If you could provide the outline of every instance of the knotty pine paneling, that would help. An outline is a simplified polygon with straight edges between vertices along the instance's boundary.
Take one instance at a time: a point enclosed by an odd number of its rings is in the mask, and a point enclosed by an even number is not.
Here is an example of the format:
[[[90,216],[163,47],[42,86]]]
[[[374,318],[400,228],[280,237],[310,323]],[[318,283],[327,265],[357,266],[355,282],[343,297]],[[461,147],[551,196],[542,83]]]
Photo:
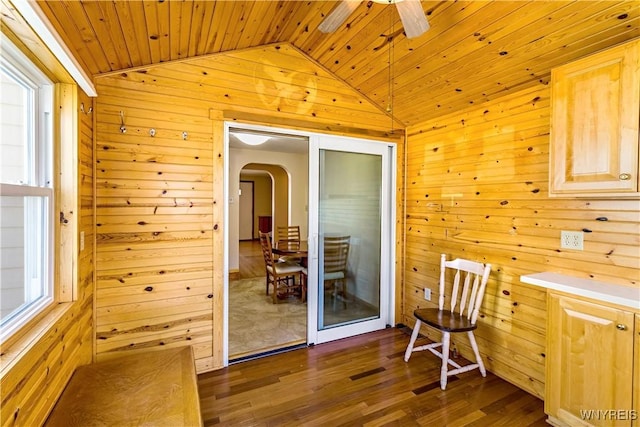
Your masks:
[[[212,127],[208,109],[182,109],[163,88],[156,97],[145,101],[145,94],[129,90],[127,94],[110,95],[109,87],[100,86],[103,78],[98,85],[101,96],[97,103],[97,133],[96,162],[97,210],[96,214],[97,242],[96,324],[97,354],[99,360],[126,351],[143,351],[164,346],[193,345],[196,358],[209,366],[213,354],[213,184],[212,166],[213,158]],[[120,131],[122,117],[127,128],[125,134]],[[182,136],[183,131],[188,132],[186,141]],[[156,132],[154,137],[148,131],[153,128]]]
[[[549,199],[548,192],[549,117],[549,88],[545,85],[539,85],[489,103],[422,123],[408,129],[406,184],[406,244],[404,276],[403,323],[413,326],[413,309],[437,305],[437,283],[439,272],[439,253],[445,253],[449,258],[462,257],[493,264],[476,334],[479,346],[489,370],[539,397],[544,397],[545,336],[546,330],[546,291],[519,282],[520,275],[544,271],[552,271],[632,287],[640,287],[638,239],[640,232],[639,202],[630,200]],[[590,229],[585,235],[584,251],[560,250],[560,231],[564,230]],[[454,341],[463,356],[472,357],[465,338]],[[424,301],[423,290],[426,286],[434,292],[432,302]],[[608,217],[608,222],[597,221],[596,217]]]
[[[46,327],[47,331],[40,339],[34,340],[29,337],[23,337],[24,346],[29,348],[2,374],[0,387],[1,405],[0,426],[31,426],[42,425],[46,418],[77,366],[91,363],[93,354],[94,241],[93,120],[93,114],[88,112],[92,105],[93,99],[79,91],[78,105],[84,104],[84,113],[78,112],[78,194],[80,211],[78,227],[79,232],[84,232],[84,249],[78,253],[78,275],[77,296],[70,309],[64,312],[58,308],[54,309],[55,321]],[[11,346],[2,348],[2,357],[11,356]]]
[[[148,69],[138,69],[117,74],[122,77],[117,87],[122,90],[132,90],[141,91],[138,100],[152,100],[169,86],[176,97],[176,106],[184,107],[188,111],[202,107],[251,113],[277,112],[280,118],[295,121],[305,121],[323,124],[328,132],[350,127],[384,134],[394,125],[385,113],[371,105],[370,101],[312,62],[294,48],[286,44],[282,44],[226,53],[196,60],[178,62]],[[200,96],[193,97],[192,91],[196,86]],[[114,116],[110,119],[119,123],[119,117]]]
[[[425,0],[420,1],[431,28],[419,37],[408,39],[403,32],[403,27],[395,6],[368,1],[361,2],[337,30],[329,34],[318,31],[318,26],[336,6],[336,1],[219,1],[185,0],[180,2],[132,0],[124,2],[81,2],[74,0],[37,0],[38,5],[90,75],[125,70],[131,68],[278,43],[292,45],[384,110],[392,102],[395,117],[406,126],[466,108],[470,103],[477,105],[549,80],[551,68],[640,36],[640,10],[635,1],[616,0],[594,1],[447,1]]]
[[[96,172],[97,201],[96,316],[97,355],[100,360],[122,352],[144,351],[162,346],[193,345],[199,372],[221,367],[222,330],[222,271],[214,267],[222,252],[222,223],[217,221],[215,210],[224,195],[214,190],[222,174],[222,152],[213,146],[222,136],[215,133],[226,113],[242,111],[250,116],[304,124],[330,132],[349,134],[354,129],[384,135],[391,128],[391,120],[352,89],[334,79],[325,71],[289,45],[272,45],[258,48],[101,76],[95,80],[99,96],[96,102],[97,119]],[[119,131],[123,119],[127,133]],[[186,140],[181,137],[184,130],[189,134]],[[149,132],[152,127],[157,133],[152,137]]]

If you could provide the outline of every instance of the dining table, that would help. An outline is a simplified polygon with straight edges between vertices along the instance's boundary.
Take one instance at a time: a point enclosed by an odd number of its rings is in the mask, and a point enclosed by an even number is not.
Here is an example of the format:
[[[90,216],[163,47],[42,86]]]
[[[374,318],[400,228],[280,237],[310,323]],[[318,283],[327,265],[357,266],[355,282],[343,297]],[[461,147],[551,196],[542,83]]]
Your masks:
[[[293,258],[300,258],[302,266],[307,267],[308,249],[308,242],[306,241],[295,242],[289,241],[283,242],[277,242],[272,248],[273,254],[280,256],[285,256]]]

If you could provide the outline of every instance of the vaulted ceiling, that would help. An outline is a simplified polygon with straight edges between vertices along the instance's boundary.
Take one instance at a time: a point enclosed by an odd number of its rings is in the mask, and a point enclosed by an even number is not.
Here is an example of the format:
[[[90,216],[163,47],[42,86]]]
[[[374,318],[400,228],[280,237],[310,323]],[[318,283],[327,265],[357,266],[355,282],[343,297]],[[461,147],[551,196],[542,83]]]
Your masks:
[[[395,6],[363,1],[341,27],[332,34],[321,33],[316,27],[336,7],[337,1],[285,1],[141,0],[119,1],[38,0],[38,5],[90,75],[98,75],[142,66],[276,43],[289,43],[385,110],[391,104],[394,116],[407,126],[536,84],[548,82],[551,68],[619,43],[640,36],[640,1],[421,1],[432,29],[419,37],[410,40],[405,36]]]

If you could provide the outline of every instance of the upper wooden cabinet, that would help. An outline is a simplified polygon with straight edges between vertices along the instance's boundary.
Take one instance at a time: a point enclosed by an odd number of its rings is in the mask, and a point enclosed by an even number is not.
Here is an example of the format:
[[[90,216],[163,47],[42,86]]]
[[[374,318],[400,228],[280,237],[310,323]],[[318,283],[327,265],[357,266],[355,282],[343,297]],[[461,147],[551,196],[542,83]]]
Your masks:
[[[639,163],[640,83],[640,38],[552,70],[551,81],[550,196],[595,197],[640,197]]]

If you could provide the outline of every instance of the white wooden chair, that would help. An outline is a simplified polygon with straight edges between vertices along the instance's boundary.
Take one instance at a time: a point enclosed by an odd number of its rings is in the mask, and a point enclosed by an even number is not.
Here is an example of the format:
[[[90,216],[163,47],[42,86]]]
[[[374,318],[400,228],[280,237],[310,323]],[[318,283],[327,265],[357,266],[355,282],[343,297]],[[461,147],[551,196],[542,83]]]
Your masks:
[[[428,350],[442,359],[441,374],[441,389],[445,391],[448,377],[478,368],[482,376],[486,377],[486,372],[473,332],[476,327],[476,322],[491,269],[491,265],[462,259],[446,261],[446,255],[442,253],[441,258],[438,308],[418,309],[414,311],[416,322],[403,359],[408,362],[412,352]],[[449,358],[450,337],[452,333],[463,333],[466,332],[476,359],[476,363],[462,366]],[[414,347],[422,323],[441,331],[443,341]],[[445,291],[447,270],[455,270],[451,294],[450,307],[445,310]],[[461,275],[465,276],[460,294]],[[454,369],[449,370],[447,365],[451,365]],[[436,349],[442,347],[441,352]]]

